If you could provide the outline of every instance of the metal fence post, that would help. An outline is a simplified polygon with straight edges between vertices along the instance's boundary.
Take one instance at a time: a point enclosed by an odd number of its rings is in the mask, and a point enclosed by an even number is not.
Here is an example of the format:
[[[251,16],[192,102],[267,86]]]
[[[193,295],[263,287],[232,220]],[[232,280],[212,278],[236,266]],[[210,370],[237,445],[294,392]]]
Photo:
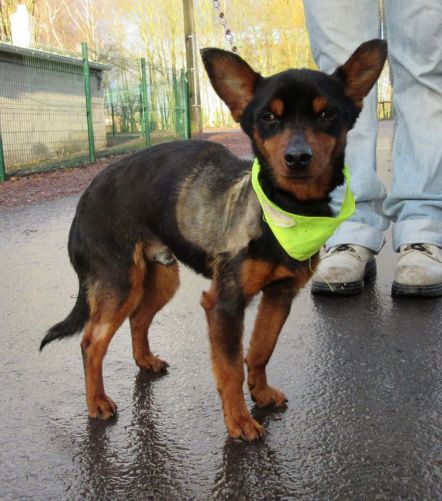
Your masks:
[[[2,138],[1,131],[0,132],[0,182],[4,182],[6,179],[6,173],[3,148]]]
[[[111,88],[109,93],[110,99],[111,110],[112,128],[112,135],[114,138],[116,134],[115,117],[114,102],[113,91]]]
[[[142,109],[142,121],[144,136],[145,144],[146,148],[151,146],[150,130],[149,118],[148,105],[148,97],[146,66],[146,62],[145,58],[141,58],[141,87]]]
[[[138,98],[139,102],[140,118],[140,126],[141,136],[145,138],[145,122],[144,118],[143,97],[143,86],[141,82],[140,81],[138,88]]]
[[[88,56],[88,48],[87,43],[82,43],[83,72],[83,76],[85,87],[86,110],[87,120],[88,133],[89,151],[89,158],[91,163],[95,163],[96,160],[95,151],[93,124],[92,110],[91,99],[90,80],[90,76]]]
[[[180,74],[180,79],[178,79],[175,71],[174,70],[172,75],[173,81],[173,89],[175,101],[175,132],[178,137],[184,138],[184,133],[185,111],[183,101],[183,93],[184,91]]]
[[[181,69],[181,79],[182,93],[184,113],[184,139],[191,139],[191,121],[190,106],[189,83],[184,69]]]

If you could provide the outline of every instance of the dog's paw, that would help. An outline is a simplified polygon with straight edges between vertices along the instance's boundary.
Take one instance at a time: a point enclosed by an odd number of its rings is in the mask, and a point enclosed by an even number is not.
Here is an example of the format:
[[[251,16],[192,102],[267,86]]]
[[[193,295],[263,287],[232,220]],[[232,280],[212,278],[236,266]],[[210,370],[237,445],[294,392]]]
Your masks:
[[[227,417],[225,418],[228,431],[229,435],[233,438],[241,438],[247,441],[251,441],[260,438],[264,435],[265,431],[264,427],[255,420],[249,415],[241,415],[243,416],[231,417]]]
[[[135,361],[138,367],[141,369],[151,372],[159,373],[160,372],[165,372],[169,366],[167,362],[151,354],[141,357],[136,359]]]
[[[272,406],[276,407],[280,407],[284,406],[287,400],[284,394],[280,391],[268,385],[260,389],[255,388],[250,392],[252,399],[258,407],[263,408]]]
[[[113,417],[117,414],[117,406],[110,397],[104,394],[100,396],[93,399],[88,402],[88,413],[91,418],[97,418],[103,420],[107,420]]]

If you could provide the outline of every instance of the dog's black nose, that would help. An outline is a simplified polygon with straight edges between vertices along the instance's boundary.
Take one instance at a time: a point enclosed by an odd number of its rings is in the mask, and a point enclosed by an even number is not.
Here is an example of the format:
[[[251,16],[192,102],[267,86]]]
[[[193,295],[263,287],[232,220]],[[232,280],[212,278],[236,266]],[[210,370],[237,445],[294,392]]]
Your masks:
[[[311,161],[313,155],[310,147],[306,143],[301,145],[295,145],[288,148],[286,152],[284,157],[286,165],[291,169],[304,169],[308,167]]]

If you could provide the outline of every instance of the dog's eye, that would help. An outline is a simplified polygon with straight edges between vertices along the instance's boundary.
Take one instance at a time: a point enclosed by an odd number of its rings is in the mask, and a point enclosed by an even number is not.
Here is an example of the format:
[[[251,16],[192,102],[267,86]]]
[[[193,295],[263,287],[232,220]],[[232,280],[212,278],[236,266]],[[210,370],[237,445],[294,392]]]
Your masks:
[[[335,110],[331,108],[326,108],[320,112],[319,117],[322,120],[331,120],[335,118],[337,114],[336,110]]]
[[[269,123],[273,123],[277,120],[275,114],[271,113],[273,112],[266,111],[261,114],[261,118],[264,122]]]

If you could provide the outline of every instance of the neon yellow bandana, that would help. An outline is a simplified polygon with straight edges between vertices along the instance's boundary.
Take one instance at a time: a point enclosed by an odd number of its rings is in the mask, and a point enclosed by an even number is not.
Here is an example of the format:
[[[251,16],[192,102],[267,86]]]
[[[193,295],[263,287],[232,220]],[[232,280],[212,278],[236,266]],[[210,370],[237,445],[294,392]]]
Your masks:
[[[265,221],[284,250],[293,258],[300,261],[306,260],[318,252],[339,226],[343,222],[349,218],[355,211],[355,200],[350,188],[350,174],[346,165],[343,171],[346,182],[346,188],[345,197],[339,213],[336,217],[316,216],[303,216],[284,211],[267,198],[258,181],[260,166],[258,159],[255,159],[252,169],[252,184],[263,211]]]

